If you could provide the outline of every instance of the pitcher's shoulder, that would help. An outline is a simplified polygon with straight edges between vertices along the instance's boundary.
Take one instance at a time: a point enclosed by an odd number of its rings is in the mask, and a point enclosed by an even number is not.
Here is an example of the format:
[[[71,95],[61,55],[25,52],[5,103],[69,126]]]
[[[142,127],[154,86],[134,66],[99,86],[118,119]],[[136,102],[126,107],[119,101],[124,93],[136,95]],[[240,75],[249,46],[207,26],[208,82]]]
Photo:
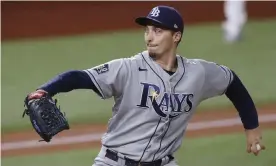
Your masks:
[[[147,55],[147,51],[141,51],[143,52],[138,52],[128,57],[124,58],[125,60],[132,61],[132,62],[139,61],[143,60],[143,56],[146,56]]]
[[[216,65],[216,63],[214,62],[203,59],[198,59],[194,58],[192,59],[184,58],[186,63],[189,64],[197,65],[202,66],[208,65],[213,64],[211,65]]]
[[[209,62],[203,59],[199,59],[193,58],[194,59],[188,58],[182,57],[182,58],[184,62],[184,66],[186,71],[199,72],[205,72],[206,70],[206,65],[207,67]]]
[[[193,64],[197,66],[197,68],[200,68],[204,70],[204,71],[208,71],[208,72],[216,70],[219,68],[220,70],[220,68],[226,70],[230,70],[230,68],[223,64],[220,64],[216,62],[207,60],[205,59],[187,59],[187,63],[189,64]]]
[[[203,59],[192,59],[181,56],[181,58],[182,58],[184,63],[187,65],[200,65],[198,66],[203,65],[201,64],[207,61]]]
[[[135,66],[133,67],[140,66],[142,65],[143,67],[145,64],[144,65],[145,61],[144,63],[145,59],[144,59],[146,55],[147,57],[147,52],[145,51],[141,52],[139,52],[128,57],[122,58],[126,64],[128,64],[130,66]]]

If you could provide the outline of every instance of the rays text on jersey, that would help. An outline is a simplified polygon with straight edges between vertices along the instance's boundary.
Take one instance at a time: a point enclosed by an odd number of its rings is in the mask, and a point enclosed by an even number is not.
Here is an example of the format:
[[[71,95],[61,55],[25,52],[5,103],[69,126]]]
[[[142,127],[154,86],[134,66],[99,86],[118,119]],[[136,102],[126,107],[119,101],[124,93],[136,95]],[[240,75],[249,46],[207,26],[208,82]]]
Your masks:
[[[184,112],[188,113],[192,110],[193,104],[193,99],[194,95],[193,94],[181,93],[173,93],[165,92],[161,93],[160,91],[160,87],[156,85],[147,83],[141,83],[142,87],[142,93],[140,102],[137,106],[145,108],[149,108],[149,104],[150,102],[154,110],[158,115],[162,117],[166,117],[168,116],[171,118],[178,116]]]

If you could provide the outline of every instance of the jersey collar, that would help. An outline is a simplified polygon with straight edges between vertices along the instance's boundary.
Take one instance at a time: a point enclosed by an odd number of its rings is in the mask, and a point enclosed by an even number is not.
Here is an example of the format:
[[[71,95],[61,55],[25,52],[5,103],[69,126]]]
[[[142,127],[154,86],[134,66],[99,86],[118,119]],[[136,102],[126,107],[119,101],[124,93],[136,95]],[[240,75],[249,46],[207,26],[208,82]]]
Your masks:
[[[152,70],[156,71],[154,72],[156,73],[167,82],[168,80],[173,88],[174,87],[180,82],[183,77],[185,73],[185,69],[184,60],[180,55],[176,55],[177,59],[178,66],[176,72],[172,75],[171,76],[165,71],[164,71],[162,67],[158,64],[149,56],[148,51],[145,51],[141,53],[141,56],[143,56],[143,58]]]

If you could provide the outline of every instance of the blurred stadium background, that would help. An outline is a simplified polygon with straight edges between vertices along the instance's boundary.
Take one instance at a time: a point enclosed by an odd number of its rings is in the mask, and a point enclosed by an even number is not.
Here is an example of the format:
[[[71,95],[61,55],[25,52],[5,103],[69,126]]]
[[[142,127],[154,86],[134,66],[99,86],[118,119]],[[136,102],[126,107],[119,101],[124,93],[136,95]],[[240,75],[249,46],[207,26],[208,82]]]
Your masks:
[[[120,2],[1,2],[1,76],[2,80],[1,85],[2,98],[1,103],[1,131],[2,137],[1,142],[2,166],[9,166],[19,165],[24,166],[64,165],[68,166],[83,165],[92,165],[94,157],[98,154],[99,147],[90,144],[84,145],[75,145],[75,148],[63,147],[66,151],[61,151],[57,148],[48,153],[29,154],[30,148],[22,148],[20,152],[13,150],[5,150],[7,143],[23,140],[30,140],[39,139],[34,132],[27,118],[22,119],[23,107],[23,101],[26,95],[37,87],[57,74],[70,69],[87,69],[115,58],[131,56],[145,49],[143,41],[143,31],[134,22],[134,17],[146,14],[153,6],[161,4],[170,5],[177,8],[183,16],[186,23],[183,41],[179,49],[179,53],[188,58],[202,58],[226,65],[236,71],[241,77],[247,88],[250,92],[261,114],[264,107],[275,113],[276,101],[276,69],[275,65],[276,59],[276,2],[248,2],[247,6],[249,19],[244,29],[242,41],[230,45],[223,42],[223,33],[221,29],[221,23],[224,19],[223,10],[223,2],[126,2]],[[176,155],[181,166],[201,166],[206,165],[223,166],[274,166],[276,162],[275,154],[276,146],[275,121],[264,125],[264,139],[268,149],[257,158],[245,153],[245,140],[241,127],[237,132],[221,135],[208,135],[195,138],[189,138],[185,139],[182,147]],[[56,96],[63,111],[65,111],[70,123],[73,127],[80,128],[91,125],[105,126],[111,115],[112,100],[103,101],[90,91],[80,90]],[[201,105],[198,114],[212,116],[208,111],[219,110],[226,112],[235,112],[232,105],[224,96],[208,100]],[[48,147],[36,147],[36,152]],[[24,146],[25,141],[16,145]],[[31,134],[27,137],[24,133]]]

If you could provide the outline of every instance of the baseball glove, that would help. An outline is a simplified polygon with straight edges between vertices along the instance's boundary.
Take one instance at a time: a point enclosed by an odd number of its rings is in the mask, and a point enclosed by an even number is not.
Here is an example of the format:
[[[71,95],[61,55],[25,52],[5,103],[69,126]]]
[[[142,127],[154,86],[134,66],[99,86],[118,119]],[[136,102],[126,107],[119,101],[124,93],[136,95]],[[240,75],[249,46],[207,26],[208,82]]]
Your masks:
[[[50,142],[53,136],[64,130],[68,130],[69,129],[69,125],[67,119],[65,118],[65,114],[61,113],[60,108],[57,107],[57,99],[53,100],[51,96],[49,96],[46,92],[38,91],[33,94],[29,95],[25,98],[24,105],[26,108],[23,113],[22,117],[24,117],[26,113],[30,118],[31,123],[36,132],[38,133],[43,140],[39,140],[42,141]]]

